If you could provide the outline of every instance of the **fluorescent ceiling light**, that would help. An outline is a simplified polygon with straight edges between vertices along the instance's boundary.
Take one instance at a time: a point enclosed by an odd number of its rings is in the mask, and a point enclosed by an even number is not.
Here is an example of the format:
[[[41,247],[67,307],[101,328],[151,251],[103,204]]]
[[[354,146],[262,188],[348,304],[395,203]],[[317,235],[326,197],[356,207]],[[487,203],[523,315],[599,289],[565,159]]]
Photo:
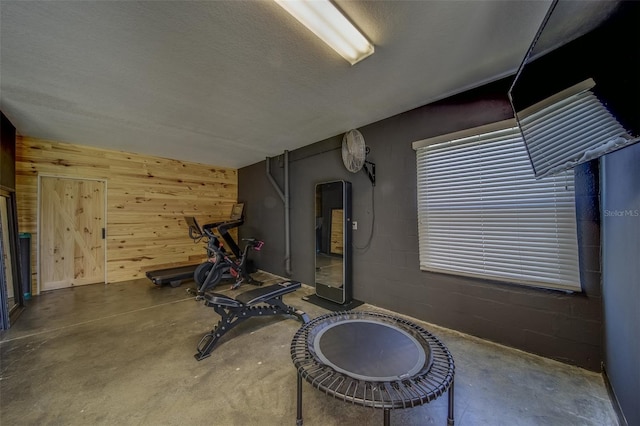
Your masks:
[[[275,0],[278,4],[299,21],[353,65],[363,59],[374,53],[374,47],[329,0]]]

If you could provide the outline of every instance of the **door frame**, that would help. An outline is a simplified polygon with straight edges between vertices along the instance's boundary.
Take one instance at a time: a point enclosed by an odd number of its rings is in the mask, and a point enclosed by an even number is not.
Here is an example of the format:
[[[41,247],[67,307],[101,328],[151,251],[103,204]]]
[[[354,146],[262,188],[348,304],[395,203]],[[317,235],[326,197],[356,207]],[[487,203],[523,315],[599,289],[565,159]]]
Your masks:
[[[107,261],[108,255],[106,234],[107,236],[108,219],[107,214],[108,208],[107,204],[108,198],[108,179],[88,178],[76,176],[69,176],[57,174],[53,174],[39,173],[37,179],[37,231],[36,235],[37,245],[36,256],[37,280],[37,294],[41,294],[41,272],[40,265],[41,261],[40,256],[41,248],[41,231],[41,182],[42,178],[54,178],[102,182],[104,185],[104,218],[105,232],[104,245],[105,249],[104,256],[104,284],[107,284]]]

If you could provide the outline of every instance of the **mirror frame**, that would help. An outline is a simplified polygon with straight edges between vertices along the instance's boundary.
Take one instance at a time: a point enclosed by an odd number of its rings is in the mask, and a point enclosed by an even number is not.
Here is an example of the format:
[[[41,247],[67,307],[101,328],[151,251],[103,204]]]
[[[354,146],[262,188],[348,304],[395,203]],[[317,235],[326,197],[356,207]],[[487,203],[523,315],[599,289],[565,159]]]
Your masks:
[[[332,181],[317,183],[315,186],[314,197],[314,217],[318,210],[317,201],[317,195],[320,187],[324,185],[340,185],[342,189],[342,216],[343,238],[342,245],[343,249],[342,254],[343,263],[342,272],[342,287],[337,287],[319,282],[316,272],[318,271],[317,257],[318,237],[317,232],[315,232],[314,243],[315,241],[314,256],[314,276],[315,292],[318,297],[340,304],[344,304],[349,303],[352,299],[352,228],[351,183],[343,180]],[[318,225],[314,223],[314,230]]]

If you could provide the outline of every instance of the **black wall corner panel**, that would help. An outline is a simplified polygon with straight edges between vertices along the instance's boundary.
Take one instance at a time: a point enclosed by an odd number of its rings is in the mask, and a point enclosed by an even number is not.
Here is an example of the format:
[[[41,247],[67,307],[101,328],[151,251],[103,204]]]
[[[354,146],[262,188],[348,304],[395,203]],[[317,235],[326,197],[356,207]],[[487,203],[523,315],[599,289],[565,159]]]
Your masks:
[[[636,144],[603,156],[602,185],[602,236],[603,256],[602,271],[603,275],[604,343],[605,367],[614,394],[629,425],[640,425],[640,405],[638,399],[640,391],[640,301],[640,144]]]
[[[1,135],[0,142],[0,187],[11,191],[15,191],[15,178],[16,134],[16,129],[4,114],[0,112],[1,117],[0,126]]]

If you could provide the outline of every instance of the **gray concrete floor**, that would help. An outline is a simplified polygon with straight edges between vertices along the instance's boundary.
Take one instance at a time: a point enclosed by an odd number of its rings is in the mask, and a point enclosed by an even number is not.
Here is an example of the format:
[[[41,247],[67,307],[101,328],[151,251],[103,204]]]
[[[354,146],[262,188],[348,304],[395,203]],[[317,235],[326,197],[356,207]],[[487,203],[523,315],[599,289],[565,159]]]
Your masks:
[[[208,359],[198,362],[193,357],[197,343],[218,321],[217,313],[185,294],[189,282],[178,288],[156,287],[145,279],[116,284],[94,285],[48,292],[28,302],[28,307],[13,327],[0,335],[0,425],[17,425],[294,425],[296,416],[296,373],[291,360],[289,345],[301,323],[284,317],[252,318],[227,334]],[[453,331],[416,321],[435,335],[449,348],[455,359],[455,425],[618,425],[601,375],[471,337]],[[303,383],[304,425],[380,425],[383,419],[382,411],[354,406],[332,398]],[[393,425],[446,425],[447,399],[445,395],[429,404],[390,412]],[[328,311],[300,299],[314,291],[307,286],[285,297],[285,302],[306,311],[312,319]],[[247,285],[232,293],[227,286],[218,289],[220,293],[234,294],[254,287]],[[357,310],[381,310],[365,304]]]

